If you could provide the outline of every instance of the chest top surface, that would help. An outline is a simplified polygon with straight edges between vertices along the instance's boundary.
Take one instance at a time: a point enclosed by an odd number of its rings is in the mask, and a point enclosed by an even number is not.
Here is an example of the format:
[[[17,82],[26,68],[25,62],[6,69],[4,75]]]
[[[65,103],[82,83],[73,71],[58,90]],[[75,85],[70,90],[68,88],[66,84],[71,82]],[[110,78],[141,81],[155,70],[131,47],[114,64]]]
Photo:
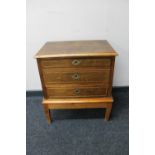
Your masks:
[[[103,40],[90,40],[92,41],[86,40],[88,41],[71,41],[47,42],[39,51],[35,56],[35,58],[44,58],[61,57],[75,57],[75,56],[79,57],[96,56],[116,56],[117,54],[115,51],[108,42],[109,41]]]

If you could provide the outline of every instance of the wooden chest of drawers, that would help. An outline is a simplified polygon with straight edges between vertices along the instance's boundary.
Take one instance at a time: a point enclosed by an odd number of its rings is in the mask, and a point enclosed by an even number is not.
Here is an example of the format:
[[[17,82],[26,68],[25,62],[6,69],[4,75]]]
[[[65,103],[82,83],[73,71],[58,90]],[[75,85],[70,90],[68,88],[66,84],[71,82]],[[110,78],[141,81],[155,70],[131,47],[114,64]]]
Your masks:
[[[105,119],[108,120],[111,112],[113,99],[111,94],[112,90],[112,84],[114,67],[115,57],[117,54],[114,50],[106,40],[95,40],[93,41],[76,41],[54,42],[47,42],[40,50],[35,56],[37,60],[39,72],[41,80],[44,98],[43,101],[43,106],[45,111],[45,115],[49,123],[51,122],[51,118],[50,109],[69,109],[92,108],[106,108]]]

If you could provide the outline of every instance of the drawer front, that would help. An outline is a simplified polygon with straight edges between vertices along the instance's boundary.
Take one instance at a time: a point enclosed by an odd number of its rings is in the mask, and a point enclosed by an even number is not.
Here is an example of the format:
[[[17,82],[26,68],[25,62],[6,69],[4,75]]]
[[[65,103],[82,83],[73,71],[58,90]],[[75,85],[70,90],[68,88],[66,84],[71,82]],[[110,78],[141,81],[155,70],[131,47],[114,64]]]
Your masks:
[[[62,68],[69,67],[67,68],[88,67],[95,67],[110,68],[111,66],[111,59],[109,58],[70,58],[70,59],[68,58],[62,59],[58,58],[60,59],[43,59],[41,60],[41,64],[43,68],[54,68],[58,67]]]
[[[73,98],[78,97],[76,98],[83,97],[103,97],[107,95],[107,90],[109,89],[103,86],[94,86],[96,85],[92,86],[70,86],[72,87],[68,86],[62,85],[59,87],[48,87],[46,88],[47,92],[48,99],[49,98]]]
[[[53,83],[85,83],[96,82],[109,83],[110,75],[110,69],[78,69],[72,70],[74,69],[69,69],[63,68],[65,69],[44,69],[43,71],[43,75],[45,83],[45,85],[49,85]]]

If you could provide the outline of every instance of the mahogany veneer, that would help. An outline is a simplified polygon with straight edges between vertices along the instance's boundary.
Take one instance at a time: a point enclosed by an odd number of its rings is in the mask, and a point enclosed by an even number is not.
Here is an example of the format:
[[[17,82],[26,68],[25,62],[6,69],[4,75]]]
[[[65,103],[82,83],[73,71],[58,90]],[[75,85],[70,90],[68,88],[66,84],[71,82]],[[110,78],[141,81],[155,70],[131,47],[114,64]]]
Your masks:
[[[113,100],[111,92],[112,92],[112,86],[114,67],[115,57],[117,54],[114,50],[106,40],[95,40],[91,41],[75,41],[53,42],[47,42],[34,57],[37,59],[38,66],[44,97],[43,102],[43,106],[45,111],[45,115],[49,123],[51,123],[52,118],[50,113],[50,109],[70,109],[93,108],[106,108],[105,119],[109,120],[110,115],[112,107]]]

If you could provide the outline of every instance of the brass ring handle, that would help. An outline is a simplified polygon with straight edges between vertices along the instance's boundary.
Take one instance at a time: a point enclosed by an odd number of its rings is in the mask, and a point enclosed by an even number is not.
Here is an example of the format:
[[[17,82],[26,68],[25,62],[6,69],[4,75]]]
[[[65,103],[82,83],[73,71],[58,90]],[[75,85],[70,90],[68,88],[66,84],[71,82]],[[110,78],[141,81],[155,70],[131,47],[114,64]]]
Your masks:
[[[79,95],[77,94],[80,94],[80,90],[79,89],[75,89],[74,93],[75,91],[75,94]]]
[[[80,78],[80,75],[77,73],[76,73],[72,75],[72,79],[77,80],[81,79]]]
[[[76,66],[80,64],[81,62],[81,60],[74,59],[72,62],[73,63],[71,64]]]

